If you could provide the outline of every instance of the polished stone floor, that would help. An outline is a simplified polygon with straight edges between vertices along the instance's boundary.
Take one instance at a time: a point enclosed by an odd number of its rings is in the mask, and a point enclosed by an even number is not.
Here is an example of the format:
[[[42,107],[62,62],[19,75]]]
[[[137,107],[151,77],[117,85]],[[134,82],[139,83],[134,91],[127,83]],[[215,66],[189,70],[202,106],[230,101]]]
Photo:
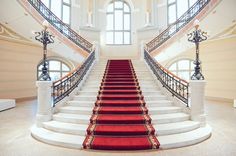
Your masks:
[[[0,156],[155,156],[153,155],[160,156],[236,156],[236,108],[232,108],[232,103],[225,103],[213,101],[206,101],[207,123],[213,128],[213,132],[211,137],[207,140],[199,144],[191,146],[175,149],[166,150],[150,151],[126,152],[118,152],[96,151],[89,151],[63,148],[50,145],[42,143],[32,138],[30,134],[30,127],[34,124],[36,111],[36,100],[32,101],[29,101],[17,103],[16,108],[0,112]]]

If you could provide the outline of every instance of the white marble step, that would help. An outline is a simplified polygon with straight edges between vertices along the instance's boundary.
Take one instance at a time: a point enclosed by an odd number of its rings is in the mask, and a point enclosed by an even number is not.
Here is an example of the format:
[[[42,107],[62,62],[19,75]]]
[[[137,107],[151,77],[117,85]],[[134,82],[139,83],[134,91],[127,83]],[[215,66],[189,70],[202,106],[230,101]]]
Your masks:
[[[68,106],[72,106],[83,107],[90,107],[90,108],[95,106],[95,101],[80,101],[72,100],[74,101],[69,101],[67,102]]]
[[[144,86],[140,86],[140,88],[142,91],[143,92],[151,92],[158,91],[161,90],[157,87],[159,86],[154,86],[148,87]]]
[[[154,115],[150,115],[153,124],[161,124],[168,123],[179,122],[189,120],[189,115],[184,113],[172,113],[168,114]]]
[[[86,95],[94,96],[98,95],[98,91],[85,91],[81,90],[83,91],[79,91],[77,95],[83,95],[88,96]]]
[[[164,114],[175,113],[183,111],[182,110],[182,108],[180,107],[171,106],[169,107],[148,107],[148,111],[150,115],[160,114]]]
[[[145,101],[156,101],[161,100],[165,100],[168,98],[166,96],[162,95],[158,94],[160,95],[156,94],[158,95],[148,95],[144,96]]]
[[[164,124],[156,124],[152,126],[155,128],[157,136],[168,135],[172,134],[183,133],[189,131],[191,131],[200,127],[200,126],[199,122],[192,121],[188,120],[188,121],[179,122]]]
[[[155,90],[157,91],[142,91],[142,95],[147,96],[161,95],[163,95],[161,91],[159,90]]]
[[[85,136],[75,135],[68,134],[58,133],[48,130],[44,128],[39,128],[35,126],[31,129],[32,136],[38,140],[39,140],[46,143],[63,147],[71,148],[82,149],[82,145],[85,138]]]
[[[63,133],[77,135],[85,136],[87,134],[86,131],[88,127],[88,125],[86,124],[79,124],[67,123],[55,121],[51,121],[49,122],[44,122],[43,124],[46,129],[56,132],[61,133]]]
[[[157,137],[160,143],[160,148],[163,149],[177,148],[180,147],[192,145],[203,141],[210,137],[211,135],[212,128],[208,125],[204,126],[206,127],[201,127],[191,131],[183,133],[168,135],[159,136]]]
[[[97,99],[97,95],[75,95],[73,99],[73,100],[84,101],[94,101],[94,103]]]
[[[70,123],[81,124],[89,124],[90,119],[91,115],[72,114],[64,113],[58,113],[53,115],[53,120],[59,121],[62,122]]]
[[[146,106],[149,107],[159,107],[168,106],[172,106],[173,104],[173,102],[168,100],[159,100],[157,101],[144,101],[146,102]]]
[[[95,106],[85,107],[71,106],[65,106],[60,108],[59,107],[59,111],[62,113],[78,114],[87,115],[91,115],[93,112],[92,111],[94,107]]]

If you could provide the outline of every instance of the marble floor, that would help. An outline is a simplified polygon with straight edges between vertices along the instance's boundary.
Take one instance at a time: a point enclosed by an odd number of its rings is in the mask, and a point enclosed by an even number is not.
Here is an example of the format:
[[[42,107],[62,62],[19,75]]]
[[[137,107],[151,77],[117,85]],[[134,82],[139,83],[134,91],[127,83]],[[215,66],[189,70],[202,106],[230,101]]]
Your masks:
[[[213,129],[212,136],[207,140],[199,144],[191,146],[175,149],[166,150],[150,151],[124,152],[91,151],[80,150],[72,149],[68,149],[54,146],[42,143],[32,138],[30,134],[30,127],[34,124],[36,111],[36,100],[31,101],[19,102],[14,109],[12,109],[0,112],[0,156],[135,156],[155,156],[153,155],[162,156],[236,156],[236,108],[232,108],[232,103],[225,103],[213,101],[206,101],[207,122]]]

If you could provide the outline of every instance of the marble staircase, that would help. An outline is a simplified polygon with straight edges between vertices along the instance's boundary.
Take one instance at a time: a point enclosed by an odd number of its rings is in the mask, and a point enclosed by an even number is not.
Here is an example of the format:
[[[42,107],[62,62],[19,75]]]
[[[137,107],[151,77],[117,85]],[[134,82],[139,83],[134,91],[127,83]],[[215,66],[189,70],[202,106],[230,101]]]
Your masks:
[[[208,138],[211,134],[211,129],[209,126],[201,127],[200,123],[190,120],[190,115],[182,110],[182,108],[174,104],[167,95],[163,94],[159,86],[155,83],[154,78],[143,61],[133,60],[133,65],[141,87],[142,92],[144,96],[149,113],[152,119],[152,123],[156,131],[157,137],[160,143],[160,148],[164,149],[181,147],[196,144]],[[98,91],[105,68],[106,64],[106,60],[102,60],[94,66],[85,83],[81,90],[79,90],[72,100],[67,102],[64,106],[60,107],[57,113],[53,114],[53,120],[48,122],[43,123],[43,127],[39,128],[35,126],[32,129],[32,135],[40,141],[55,145],[71,148],[76,148],[81,149],[92,112]]]

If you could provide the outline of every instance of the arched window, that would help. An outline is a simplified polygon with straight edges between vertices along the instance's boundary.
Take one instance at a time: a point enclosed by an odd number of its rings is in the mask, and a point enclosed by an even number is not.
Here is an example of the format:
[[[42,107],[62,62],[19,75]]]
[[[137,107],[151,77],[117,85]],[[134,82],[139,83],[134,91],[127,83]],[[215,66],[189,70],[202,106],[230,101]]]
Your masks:
[[[67,74],[71,71],[71,67],[67,64],[64,62],[60,60],[54,59],[48,59],[47,61],[48,65],[48,69],[49,73],[50,76],[52,81],[55,81],[61,78]],[[39,75],[40,76],[42,72],[43,62],[42,62],[38,65],[37,70],[37,76],[39,79]]]
[[[122,0],[113,0],[107,7],[106,19],[107,23],[106,28],[106,44],[117,45],[126,45],[131,44],[131,11],[130,7],[127,3]]]
[[[70,25],[71,21],[70,19],[71,13],[71,0],[41,0],[51,11],[65,23],[69,25]]]
[[[190,78],[193,74],[194,70],[194,67],[193,60],[186,59],[182,59],[180,60],[179,60],[170,65],[170,67],[168,69],[173,73],[179,77],[186,80],[190,80]]]
[[[172,24],[173,23],[188,10],[193,4],[197,2],[197,0],[168,0],[167,4],[168,6],[168,24]]]

